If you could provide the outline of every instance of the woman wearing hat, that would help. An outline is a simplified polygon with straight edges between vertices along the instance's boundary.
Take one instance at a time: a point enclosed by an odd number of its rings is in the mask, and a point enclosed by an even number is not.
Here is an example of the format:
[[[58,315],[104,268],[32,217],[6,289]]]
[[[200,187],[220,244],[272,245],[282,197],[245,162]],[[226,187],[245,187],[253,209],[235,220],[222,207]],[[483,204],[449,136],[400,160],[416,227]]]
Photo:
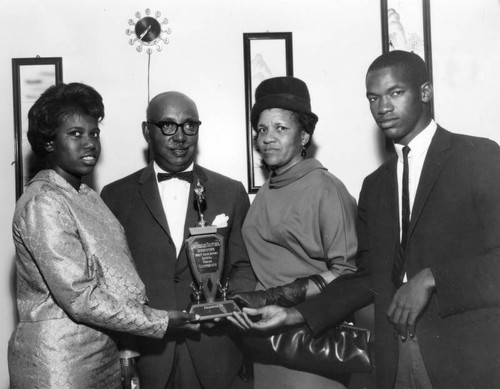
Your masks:
[[[354,257],[357,247],[355,227],[356,203],[341,181],[332,174],[315,159],[306,157],[306,150],[310,142],[318,118],[311,110],[308,88],[303,81],[292,77],[278,77],[266,80],[258,86],[251,114],[252,127],[256,133],[256,144],[265,165],[270,171],[269,178],[258,192],[247,215],[242,231],[252,265],[258,279],[257,291],[239,294],[234,298],[244,305],[255,307],[273,304],[284,306],[293,306],[318,293],[330,282],[340,275],[355,271]],[[278,388],[345,388],[342,383],[315,374],[293,370],[280,366],[254,363],[255,388]],[[234,323],[245,329],[244,318],[241,314],[233,319]]]

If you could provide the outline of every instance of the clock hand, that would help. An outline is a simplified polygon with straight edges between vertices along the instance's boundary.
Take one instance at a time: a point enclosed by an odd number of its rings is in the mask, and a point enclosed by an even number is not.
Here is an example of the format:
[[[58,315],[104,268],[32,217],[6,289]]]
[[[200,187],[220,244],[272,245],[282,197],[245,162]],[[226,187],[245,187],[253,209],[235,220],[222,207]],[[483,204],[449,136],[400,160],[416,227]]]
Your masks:
[[[139,37],[139,39],[141,39],[142,40],[145,35],[149,32],[152,27],[150,24],[145,30]]]

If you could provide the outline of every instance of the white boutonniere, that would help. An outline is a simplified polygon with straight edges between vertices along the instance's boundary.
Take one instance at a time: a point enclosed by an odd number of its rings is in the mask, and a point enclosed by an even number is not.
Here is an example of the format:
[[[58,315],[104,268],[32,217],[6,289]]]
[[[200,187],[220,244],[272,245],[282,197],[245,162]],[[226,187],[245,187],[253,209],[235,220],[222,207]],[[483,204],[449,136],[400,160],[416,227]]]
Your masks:
[[[228,226],[228,221],[229,217],[224,214],[220,214],[216,216],[211,225],[213,226],[217,226],[217,228],[223,228]]]

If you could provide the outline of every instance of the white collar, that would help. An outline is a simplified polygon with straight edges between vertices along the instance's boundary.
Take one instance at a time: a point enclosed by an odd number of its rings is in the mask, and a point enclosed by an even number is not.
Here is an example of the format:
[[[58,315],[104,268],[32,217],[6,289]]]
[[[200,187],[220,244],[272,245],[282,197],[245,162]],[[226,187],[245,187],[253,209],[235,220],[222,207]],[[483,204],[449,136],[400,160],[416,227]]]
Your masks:
[[[437,123],[433,120],[431,120],[427,127],[414,138],[408,145],[411,150],[409,156],[419,156],[427,152],[433,137],[437,129]],[[394,145],[399,160],[403,160],[402,151],[404,145],[396,143]]]
[[[160,173],[172,174],[172,172],[164,171],[166,170],[162,169],[154,160],[153,165],[153,166],[156,176],[159,172]],[[192,162],[186,169],[181,172],[186,172],[193,171],[194,166],[194,162]]]

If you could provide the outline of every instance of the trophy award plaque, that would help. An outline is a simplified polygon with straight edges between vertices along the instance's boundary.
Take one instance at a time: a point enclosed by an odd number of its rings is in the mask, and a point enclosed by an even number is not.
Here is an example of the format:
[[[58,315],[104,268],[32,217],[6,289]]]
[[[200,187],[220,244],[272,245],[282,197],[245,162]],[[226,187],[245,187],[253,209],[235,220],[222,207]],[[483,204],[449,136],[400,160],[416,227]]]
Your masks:
[[[205,200],[205,191],[199,179],[194,189],[199,218],[195,227],[190,228],[190,236],[186,241],[188,258],[196,283],[192,283],[191,286],[195,299],[195,303],[191,304],[188,308],[189,313],[199,314],[201,320],[208,320],[222,317],[229,316],[235,311],[240,312],[239,308],[233,300],[227,300],[226,296],[229,285],[228,279],[223,285],[220,280],[224,266],[224,238],[217,233],[217,226],[207,226],[202,211],[202,207]],[[216,299],[218,291],[221,299]]]

